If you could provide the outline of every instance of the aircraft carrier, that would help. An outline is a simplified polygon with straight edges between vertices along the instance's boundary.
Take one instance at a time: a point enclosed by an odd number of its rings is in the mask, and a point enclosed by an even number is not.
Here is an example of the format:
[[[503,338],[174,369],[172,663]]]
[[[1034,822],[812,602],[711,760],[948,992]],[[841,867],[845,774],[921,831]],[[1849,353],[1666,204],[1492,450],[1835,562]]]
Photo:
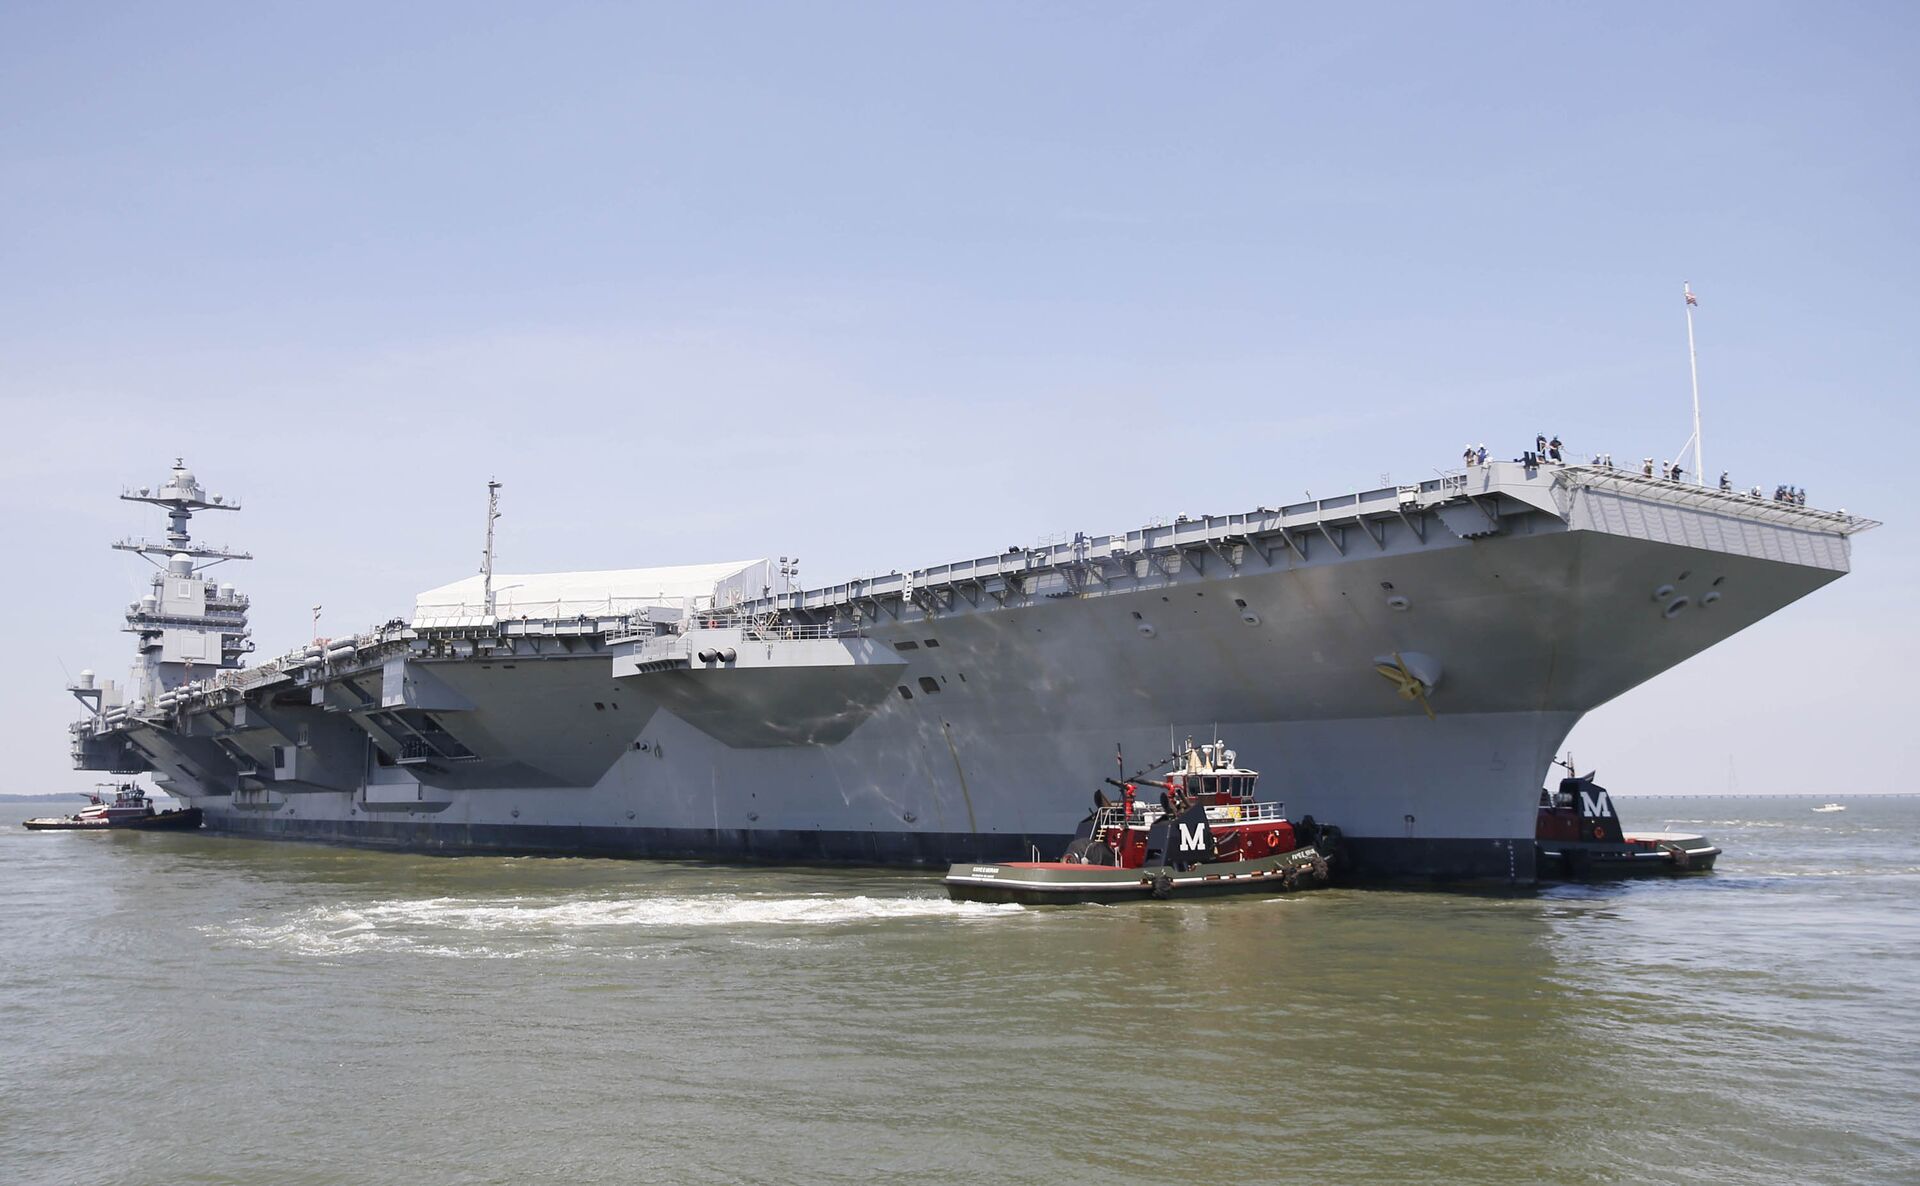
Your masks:
[[[194,543],[192,516],[235,509],[177,463],[165,483],[121,494],[169,512],[166,539],[115,544],[155,563],[151,592],[127,608],[138,657],[126,687],[85,674],[69,689],[89,710],[71,729],[76,768],[151,775],[220,832],[442,851],[936,865],[1057,851],[1121,751],[1142,767],[1183,737],[1227,734],[1290,811],[1340,825],[1357,876],[1531,881],[1536,802],[1551,759],[1580,716],[1848,572],[1851,538],[1873,521],[1596,466],[1493,462],[1405,485],[1058,542],[820,588],[788,588],[795,564],[771,560],[555,574],[493,573],[494,486],[490,486],[484,571],[419,595],[410,617],[249,666],[248,599],[208,570],[248,554]]]

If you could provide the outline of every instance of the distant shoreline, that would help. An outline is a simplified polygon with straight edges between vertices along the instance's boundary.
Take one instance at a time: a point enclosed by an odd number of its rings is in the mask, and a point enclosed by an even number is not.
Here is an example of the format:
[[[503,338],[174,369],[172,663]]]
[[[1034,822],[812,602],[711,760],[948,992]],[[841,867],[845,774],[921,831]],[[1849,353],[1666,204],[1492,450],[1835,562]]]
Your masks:
[[[1616,799],[1639,798],[1695,799],[1792,799],[1796,798],[1837,801],[1873,798],[1905,798],[1920,797],[1920,791],[1836,792],[1720,792],[1678,793],[1651,791],[1619,791],[1608,788],[1609,795]]]
[[[1796,798],[1829,800],[1879,798],[1905,798],[1920,797],[1920,791],[1836,792],[1722,792],[1676,793],[1653,791],[1620,791],[1609,788],[1609,794],[1618,799],[1644,798],[1695,799],[1731,799],[1746,798],[1787,799]],[[68,791],[34,794],[0,794],[0,802],[43,801],[88,798],[88,791]],[[163,794],[154,795],[155,799],[169,799],[173,797]]]
[[[79,791],[68,791],[64,792],[49,792],[37,794],[0,794],[0,802],[43,802],[59,800],[74,800],[85,801],[89,799],[89,792]],[[154,795],[155,801],[170,800],[172,796],[162,795]]]

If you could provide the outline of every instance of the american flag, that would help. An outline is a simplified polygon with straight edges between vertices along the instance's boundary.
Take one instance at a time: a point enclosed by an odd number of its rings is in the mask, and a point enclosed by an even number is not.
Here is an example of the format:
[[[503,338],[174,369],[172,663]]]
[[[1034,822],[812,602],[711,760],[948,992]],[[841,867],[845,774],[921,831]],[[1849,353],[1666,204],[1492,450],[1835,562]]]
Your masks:
[[[1698,303],[1696,295],[1692,293],[1690,289],[1685,290],[1685,301],[1688,306],[1693,306],[1697,307]]]

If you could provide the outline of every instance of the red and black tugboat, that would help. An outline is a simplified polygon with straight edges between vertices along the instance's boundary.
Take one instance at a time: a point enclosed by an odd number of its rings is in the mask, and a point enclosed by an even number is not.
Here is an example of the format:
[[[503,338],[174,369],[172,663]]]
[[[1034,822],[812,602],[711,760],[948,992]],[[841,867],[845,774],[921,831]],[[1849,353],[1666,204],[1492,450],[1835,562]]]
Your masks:
[[[1105,902],[1142,898],[1177,898],[1235,892],[1275,892],[1326,885],[1339,848],[1340,830],[1305,817],[1297,823],[1285,819],[1279,802],[1259,802],[1254,797],[1258,772],[1237,766],[1237,755],[1219,742],[1197,746],[1189,738],[1184,750],[1159,765],[1177,764],[1179,769],[1163,778],[1108,779],[1122,794],[1118,803],[1097,790],[1094,810],[1082,820],[1068,849],[1057,861],[952,864],[944,880],[951,899],[973,901],[1035,903]],[[1157,804],[1140,801],[1143,787],[1159,792]]]
[[[1580,776],[1569,761],[1557,761],[1569,771],[1556,790],[1543,789],[1536,822],[1536,870],[1541,880],[1600,880],[1649,874],[1676,875],[1709,872],[1722,851],[1701,834],[1670,832],[1625,832],[1607,791],[1595,783],[1595,772]]]
[[[23,826],[30,830],[102,831],[120,829],[149,830],[191,830],[201,827],[202,813],[199,808],[185,808],[158,812],[153,802],[136,783],[124,783],[111,787],[113,797],[110,802],[100,790],[89,793],[90,805],[70,816],[37,818],[24,821]]]

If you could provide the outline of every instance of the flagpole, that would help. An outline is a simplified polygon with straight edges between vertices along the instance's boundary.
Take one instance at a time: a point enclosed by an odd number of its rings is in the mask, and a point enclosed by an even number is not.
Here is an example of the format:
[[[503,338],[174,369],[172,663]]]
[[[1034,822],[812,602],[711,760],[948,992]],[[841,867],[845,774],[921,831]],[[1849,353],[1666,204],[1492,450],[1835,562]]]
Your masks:
[[[1696,482],[1705,485],[1706,477],[1701,449],[1701,432],[1696,350],[1693,319],[1693,312],[1698,300],[1691,291],[1689,282],[1683,281],[1684,308],[1686,313],[1693,406],[1693,436]]]

